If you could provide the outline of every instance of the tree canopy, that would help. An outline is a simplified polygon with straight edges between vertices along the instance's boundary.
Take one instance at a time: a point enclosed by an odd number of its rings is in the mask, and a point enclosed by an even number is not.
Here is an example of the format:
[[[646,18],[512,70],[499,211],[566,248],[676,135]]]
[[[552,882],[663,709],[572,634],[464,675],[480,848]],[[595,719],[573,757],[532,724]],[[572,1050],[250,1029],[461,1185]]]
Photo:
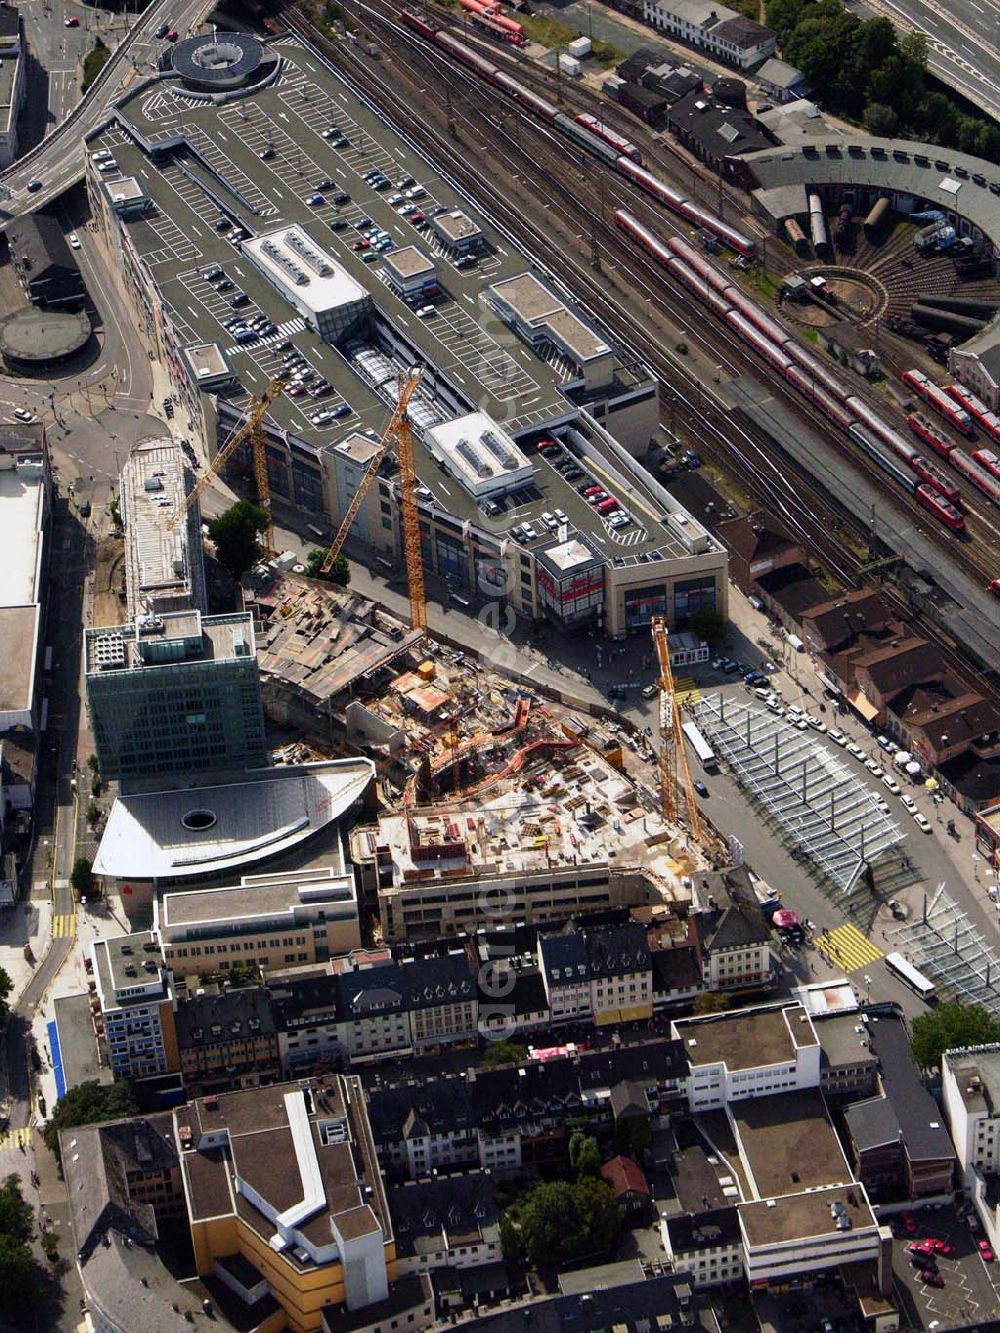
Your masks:
[[[573,1133],[569,1140],[568,1151],[570,1162],[578,1177],[591,1176],[597,1176],[600,1170],[601,1162],[601,1154],[596,1139],[579,1131]]]
[[[13,987],[12,981],[6,970],[0,967],[0,1029],[6,1026],[7,1019],[9,1015],[9,1007],[8,998]]]
[[[586,1175],[572,1184],[562,1181],[539,1184],[513,1211],[519,1230],[519,1242],[531,1264],[538,1266],[561,1266],[578,1258],[610,1250],[616,1243],[621,1233],[621,1215],[610,1186],[602,1180]]]
[[[17,1240],[14,1236],[0,1232],[0,1288],[3,1292],[5,1313],[13,1312],[22,1313],[27,1311],[39,1295],[39,1276],[31,1250],[25,1242]]]
[[[80,857],[75,860],[71,871],[70,884],[79,899],[85,900],[91,892],[93,885],[92,861],[85,857]]]
[[[864,21],[844,8],[840,0],[766,0],[766,23],[776,31],[783,58],[801,69],[823,109],[863,123],[871,134],[890,136],[896,133],[968,152],[1000,163],[1000,124],[952,99],[927,73],[927,40],[920,32],[900,36],[888,18],[874,17]]]
[[[321,574],[321,568],[326,558],[327,551],[319,548],[314,548],[308,555],[306,559],[306,570],[309,577],[326,579],[337,586],[344,587],[349,586],[351,574],[349,562],[343,555],[337,554],[332,562],[330,570],[325,574]]]
[[[912,1025],[912,1053],[917,1064],[924,1070],[940,1067],[942,1053],[949,1049],[990,1044],[1000,1041],[1000,1023],[983,1006],[955,1003],[944,1003],[914,1018]]]
[[[497,1040],[489,1044],[485,1050],[482,1062],[482,1067],[488,1069],[507,1064],[516,1064],[522,1061],[526,1053],[525,1047],[513,1042],[505,1040]]]
[[[72,1087],[56,1102],[51,1116],[44,1126],[42,1133],[45,1144],[56,1157],[60,1157],[58,1135],[61,1130],[135,1115],[138,1108],[131,1083],[127,1080],[103,1085],[92,1079]]]
[[[214,543],[220,564],[237,580],[261,558],[263,553],[259,537],[268,527],[268,517],[265,509],[243,498],[209,523],[209,536]]]
[[[29,1244],[33,1234],[33,1210],[31,1204],[23,1199],[20,1178],[15,1174],[9,1174],[0,1186],[0,1284],[5,1312],[15,1311],[19,1314],[28,1309],[39,1294],[39,1276]]]
[[[703,607],[692,616],[691,627],[693,633],[708,643],[710,647],[715,648],[725,640],[728,630],[725,618],[712,607]]]
[[[22,1198],[20,1178],[14,1173],[7,1176],[0,1188],[0,1234],[10,1236],[16,1241],[23,1242],[29,1241],[33,1233],[33,1211],[31,1205]]]

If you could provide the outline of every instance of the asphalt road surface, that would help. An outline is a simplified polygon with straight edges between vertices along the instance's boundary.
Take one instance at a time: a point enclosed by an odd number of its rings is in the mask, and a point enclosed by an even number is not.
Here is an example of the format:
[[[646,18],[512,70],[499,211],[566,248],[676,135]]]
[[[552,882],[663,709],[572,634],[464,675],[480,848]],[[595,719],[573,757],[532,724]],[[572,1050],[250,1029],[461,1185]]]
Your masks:
[[[1000,117],[1000,4],[995,0],[952,0],[946,4],[939,0],[865,0],[866,6],[890,17],[903,29],[920,31],[926,36],[929,46],[929,67],[943,81],[995,116]]]
[[[31,212],[56,198],[79,179],[83,172],[85,146],[83,139],[103,121],[108,106],[130,87],[154,73],[156,59],[166,43],[154,37],[155,30],[167,20],[184,37],[199,24],[210,4],[203,0],[155,0],[112,54],[105,68],[107,72],[101,82],[80,104],[79,109],[48,136],[42,144],[3,173],[0,182],[12,194],[0,204],[0,218],[18,216],[24,212]],[[28,183],[36,180],[41,182],[41,189],[28,193]]]

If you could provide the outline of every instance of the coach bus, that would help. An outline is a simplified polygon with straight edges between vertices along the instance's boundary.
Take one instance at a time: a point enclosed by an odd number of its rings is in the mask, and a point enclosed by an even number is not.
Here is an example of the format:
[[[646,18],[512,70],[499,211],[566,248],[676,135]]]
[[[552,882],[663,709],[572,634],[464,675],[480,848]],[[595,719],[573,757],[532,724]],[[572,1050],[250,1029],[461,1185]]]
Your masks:
[[[918,995],[925,1003],[932,1004],[936,998],[936,989],[935,985],[899,953],[892,953],[885,956],[886,966],[890,973],[894,975]]]
[[[716,771],[718,767],[717,759],[714,752],[703,735],[693,722],[685,722],[682,727],[683,732],[705,771],[710,773]]]

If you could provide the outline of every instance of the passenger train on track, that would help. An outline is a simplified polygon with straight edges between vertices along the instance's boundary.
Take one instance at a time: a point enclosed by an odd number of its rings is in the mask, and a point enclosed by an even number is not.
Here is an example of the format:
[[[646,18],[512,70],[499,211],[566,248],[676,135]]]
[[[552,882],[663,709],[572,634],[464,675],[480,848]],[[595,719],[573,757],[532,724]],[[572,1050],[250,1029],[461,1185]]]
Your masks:
[[[757,242],[720,219],[642,166],[640,153],[628,140],[589,115],[572,116],[560,110],[545,97],[533,91],[427,17],[403,9],[400,15],[403,24],[436,45],[489,82],[500,88],[544,121],[614,169],[675,214],[709,234],[717,241],[745,258],[754,258],[757,252]]]
[[[822,415],[850,436],[882,470],[906,488],[929,513],[954,532],[965,531],[960,492],[955,482],[919,452],[916,446],[846,385],[826,363],[801,344],[787,328],[748,296],[733,280],[682,237],[662,240],[626,210],[616,211],[615,223],[725,322],[748,345],[818,408]],[[915,412],[906,419],[914,433],[993,503],[1000,506],[1000,457],[988,450],[979,450],[970,458],[925,413]],[[924,378],[921,396],[936,406],[943,398],[961,418],[967,415],[956,400]]]

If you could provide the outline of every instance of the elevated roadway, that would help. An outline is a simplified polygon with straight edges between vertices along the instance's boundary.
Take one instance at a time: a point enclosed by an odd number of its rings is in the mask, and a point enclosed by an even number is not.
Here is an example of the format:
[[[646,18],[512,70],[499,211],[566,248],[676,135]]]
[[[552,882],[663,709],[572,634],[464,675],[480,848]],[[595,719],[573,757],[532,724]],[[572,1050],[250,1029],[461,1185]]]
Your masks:
[[[930,70],[946,84],[995,117],[1000,118],[1000,4],[995,0],[901,0],[865,0],[866,7],[889,17],[900,29],[920,31],[928,41],[928,63]]]
[[[104,121],[111,106],[132,85],[154,72],[157,58],[166,43],[155,36],[156,30],[167,21],[182,37],[195,28],[212,5],[205,0],[154,0],[112,54],[95,82],[62,123],[49,136],[0,175],[0,222],[34,211],[57,198],[82,177],[84,165],[84,139]],[[28,192],[29,181],[41,181],[41,189]]]

